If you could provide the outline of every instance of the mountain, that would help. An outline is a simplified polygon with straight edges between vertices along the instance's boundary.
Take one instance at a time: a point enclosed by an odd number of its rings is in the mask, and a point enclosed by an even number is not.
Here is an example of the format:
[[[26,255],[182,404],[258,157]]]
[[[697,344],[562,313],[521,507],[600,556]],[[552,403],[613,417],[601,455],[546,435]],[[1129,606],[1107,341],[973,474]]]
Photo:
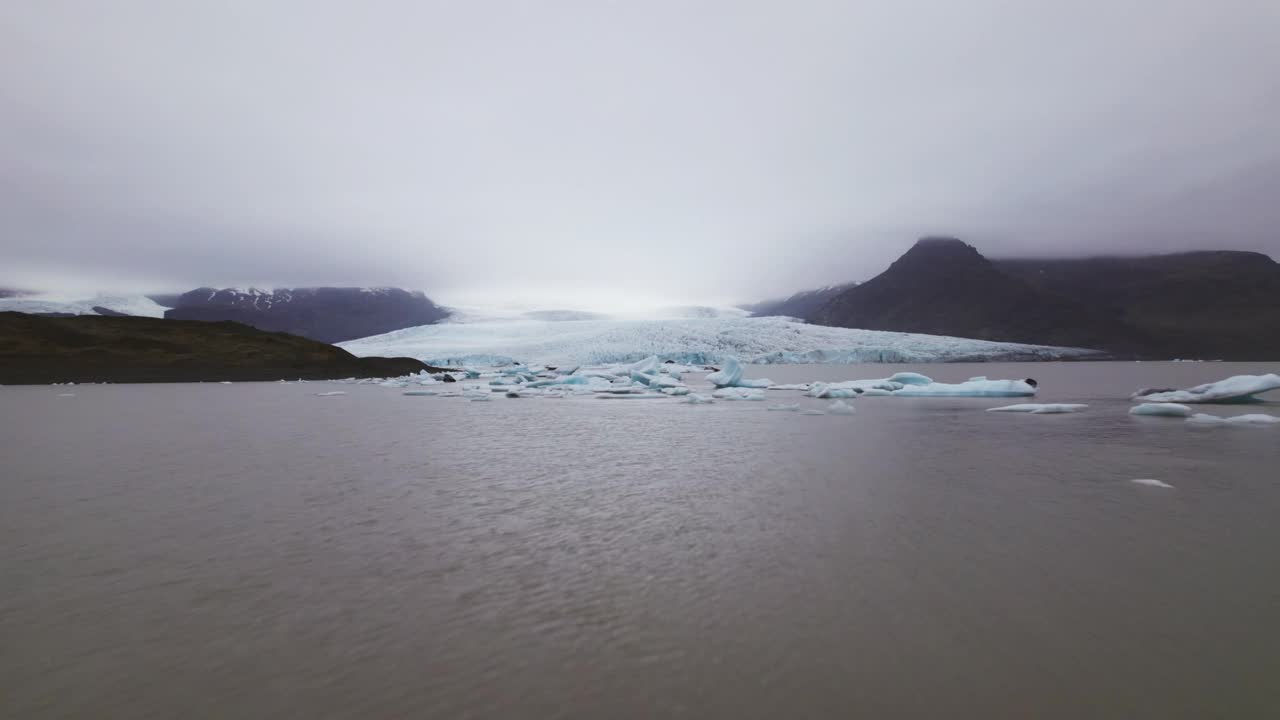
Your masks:
[[[800,291],[786,298],[769,300],[738,306],[749,311],[755,317],[778,316],[792,317],[808,321],[815,315],[818,310],[836,296],[858,285],[857,281],[810,290]]]
[[[334,379],[353,377],[384,377],[438,370],[411,358],[357,357],[335,346],[281,333],[270,333],[236,323],[191,322],[138,317],[81,316],[56,318],[13,312],[0,312],[0,384],[71,382],[182,382],[231,380]]]
[[[1131,352],[1144,341],[1132,329],[1104,313],[1064,295],[1055,294],[1003,272],[971,246],[955,238],[924,238],[877,277],[837,294],[813,314],[813,322],[832,326],[956,336],[989,340],[1080,347],[1102,348],[1120,352]]]
[[[1235,251],[1203,251],[1151,256],[1035,260],[1017,259],[992,261],[999,270],[1045,291],[1065,296],[1124,323],[1155,340],[1159,346],[1176,356],[1245,359],[1280,359],[1280,264],[1260,253]]]
[[[264,330],[285,332],[328,343],[334,343],[437,322],[449,315],[448,311],[436,305],[422,293],[393,288],[354,288],[319,287],[313,288],[277,289],[273,291],[202,288],[185,293],[178,298],[175,307],[163,313],[166,319],[213,321],[231,320]]]

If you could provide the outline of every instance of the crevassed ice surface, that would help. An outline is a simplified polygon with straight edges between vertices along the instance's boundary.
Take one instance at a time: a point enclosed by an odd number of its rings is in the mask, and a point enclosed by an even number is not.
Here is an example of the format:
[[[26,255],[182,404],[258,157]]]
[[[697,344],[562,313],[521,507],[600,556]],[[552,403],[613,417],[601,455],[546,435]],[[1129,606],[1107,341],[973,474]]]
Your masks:
[[[164,317],[165,308],[147,297],[140,295],[116,295],[102,294],[88,297],[56,294],[39,294],[8,298],[0,298],[0,312],[9,311],[28,313],[64,313],[80,315],[97,315],[93,308],[97,306],[130,315],[160,318]]]
[[[733,356],[749,364],[794,363],[940,362],[975,360],[1066,358],[1092,354],[1089,350],[985,341],[952,337],[814,326],[777,317],[685,317],[660,319],[548,320],[528,318],[452,323],[414,327],[339,344],[357,356],[410,356],[435,365],[494,365],[512,362],[604,364],[630,362],[655,354],[661,359],[693,364],[716,363]]]

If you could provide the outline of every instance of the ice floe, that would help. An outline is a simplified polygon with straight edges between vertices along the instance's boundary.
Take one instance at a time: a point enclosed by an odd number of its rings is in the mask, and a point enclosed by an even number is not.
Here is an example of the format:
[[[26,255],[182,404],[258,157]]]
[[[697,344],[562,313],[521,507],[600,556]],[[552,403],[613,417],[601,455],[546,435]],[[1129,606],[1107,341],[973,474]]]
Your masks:
[[[800,404],[779,404],[777,405],[772,405],[767,408],[768,411],[795,412],[800,410]]]
[[[841,400],[837,399],[827,406],[827,413],[833,415],[851,415],[855,414],[855,408]]]
[[[759,389],[732,387],[726,387],[715,390],[711,396],[718,399],[731,400],[756,401],[761,401],[765,399],[765,394],[763,390]]]
[[[315,393],[316,396],[321,397],[327,397],[342,396],[348,394],[344,391],[330,391],[326,392]]]
[[[713,398],[699,393],[690,393],[682,402],[689,404],[710,404],[714,402]]]
[[[733,357],[728,357],[723,360],[721,370],[707,374],[704,379],[718,387],[768,388],[773,384],[771,380],[765,379],[744,379],[742,367],[737,359]]]
[[[1197,425],[1234,425],[1238,426],[1251,425],[1272,425],[1280,423],[1280,417],[1264,414],[1252,414],[1224,417],[1203,413],[1198,413],[1187,418],[1186,422]]]
[[[1147,389],[1141,390],[1131,396],[1132,400],[1151,403],[1162,402],[1185,403],[1206,403],[1225,404],[1262,402],[1256,395],[1280,388],[1280,375],[1267,374],[1265,375],[1245,375],[1233,376],[1220,381],[1204,384],[1183,390]]]
[[[1174,486],[1171,485],[1156,479],[1142,478],[1129,480],[1132,483],[1147,486],[1168,489],[1174,489]]]
[[[985,409],[988,412],[999,412],[1041,414],[1055,414],[1074,413],[1087,408],[1088,404],[1067,404],[1061,403],[1051,404],[1025,403]]]
[[[1129,414],[1139,416],[1174,417],[1189,417],[1192,413],[1192,408],[1185,405],[1169,402],[1171,403],[1144,403],[1130,408]]]

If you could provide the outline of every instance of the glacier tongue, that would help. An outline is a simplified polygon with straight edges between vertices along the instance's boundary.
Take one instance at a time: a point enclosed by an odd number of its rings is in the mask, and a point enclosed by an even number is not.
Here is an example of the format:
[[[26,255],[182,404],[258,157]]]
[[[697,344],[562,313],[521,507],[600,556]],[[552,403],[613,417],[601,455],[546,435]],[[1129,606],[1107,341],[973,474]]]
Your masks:
[[[410,328],[338,344],[358,356],[409,356],[437,366],[458,367],[499,366],[516,361],[557,365],[609,365],[644,361],[646,366],[637,369],[648,374],[650,356],[659,364],[670,361],[686,365],[721,364],[734,357],[747,364],[790,363],[937,362],[976,360],[1047,359],[1088,356],[1093,351],[927,335],[816,326],[776,317],[749,318],[724,316],[651,319],[616,318],[550,321],[527,317],[474,322],[454,322]],[[900,385],[913,385],[918,383],[899,380]]]

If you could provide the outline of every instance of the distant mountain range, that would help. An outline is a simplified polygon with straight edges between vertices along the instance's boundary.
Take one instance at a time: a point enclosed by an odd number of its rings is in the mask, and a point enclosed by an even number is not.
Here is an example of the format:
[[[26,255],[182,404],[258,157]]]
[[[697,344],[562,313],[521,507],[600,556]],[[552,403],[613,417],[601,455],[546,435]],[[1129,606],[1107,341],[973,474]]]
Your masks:
[[[151,296],[154,301],[174,302],[173,308],[164,312],[165,319],[216,321],[231,320],[264,330],[289,333],[328,343],[334,343],[437,322],[449,316],[449,312],[434,303],[422,293],[395,288],[316,287],[272,290],[199,288],[176,297]]]
[[[757,304],[755,315],[787,314],[818,325],[937,334],[989,340],[1098,348],[1122,357],[1206,357],[1226,359],[1280,359],[1280,265],[1261,253],[1225,251],[1197,252],[1153,256],[1034,260],[988,260],[973,247],[955,238],[924,238],[877,277],[832,294],[830,288],[796,294],[801,303],[786,301]]]
[[[817,311],[836,296],[858,285],[857,281],[810,290],[800,291],[786,298],[767,300],[750,304],[739,305],[740,308],[748,311],[754,316],[760,317],[769,316],[781,316],[808,319],[815,315]]]

